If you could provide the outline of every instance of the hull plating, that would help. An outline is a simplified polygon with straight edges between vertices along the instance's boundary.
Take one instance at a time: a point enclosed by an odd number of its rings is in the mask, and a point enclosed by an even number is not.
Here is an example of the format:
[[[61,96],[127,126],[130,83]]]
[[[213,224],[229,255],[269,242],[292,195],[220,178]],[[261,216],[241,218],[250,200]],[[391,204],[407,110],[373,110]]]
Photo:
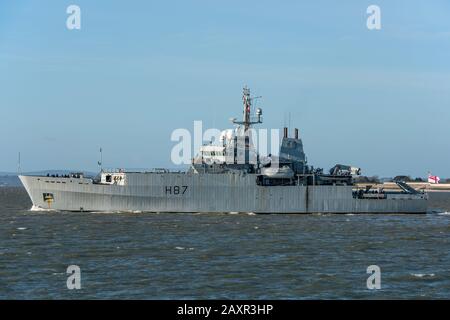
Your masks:
[[[393,199],[353,199],[351,186],[259,186],[255,184],[256,174],[209,174],[143,173],[128,173],[126,186],[94,184],[88,179],[40,177],[34,176],[19,176],[36,208],[75,211],[134,211],[157,212],[244,212],[267,213],[425,213],[427,209],[427,199],[421,199],[414,195],[407,195]]]

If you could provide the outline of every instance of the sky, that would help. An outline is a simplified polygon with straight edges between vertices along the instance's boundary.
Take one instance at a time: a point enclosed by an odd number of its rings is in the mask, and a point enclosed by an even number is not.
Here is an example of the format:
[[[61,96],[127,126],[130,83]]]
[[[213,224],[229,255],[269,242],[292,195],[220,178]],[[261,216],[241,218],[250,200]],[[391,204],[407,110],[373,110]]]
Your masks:
[[[242,86],[248,85],[254,95],[263,97],[258,102],[264,113],[264,128],[281,128],[288,123],[299,128],[309,164],[327,169],[338,163],[360,166],[364,175],[393,176],[397,175],[426,176],[428,172],[450,178],[450,2],[446,0],[421,1],[417,0],[279,1],[196,1],[133,1],[52,0],[29,1],[0,1],[0,171],[16,171],[19,151],[23,171],[55,169],[98,171],[99,147],[103,148],[103,167],[139,168],[174,167],[169,156],[175,144],[170,138],[173,130],[180,128],[193,129],[193,121],[202,120],[205,128],[231,128],[230,117],[240,117],[242,113]],[[73,3],[81,8],[81,30],[68,30],[66,8]],[[381,8],[381,30],[367,29],[367,7],[374,4]]]

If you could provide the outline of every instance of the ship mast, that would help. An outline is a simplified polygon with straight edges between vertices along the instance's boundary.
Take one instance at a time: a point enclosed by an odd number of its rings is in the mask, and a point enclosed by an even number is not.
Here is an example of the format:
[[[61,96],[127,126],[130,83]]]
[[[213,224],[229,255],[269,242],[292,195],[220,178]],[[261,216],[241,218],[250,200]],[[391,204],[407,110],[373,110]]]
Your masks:
[[[256,99],[261,98],[261,96],[257,97],[251,97],[250,92],[250,90],[246,85],[243,89],[243,98],[242,96],[243,102],[243,121],[238,121],[235,119],[232,120],[233,124],[244,125],[244,132],[247,132],[251,125],[256,124],[262,123],[262,121],[261,117],[262,113],[261,109],[257,108],[257,117],[256,121],[252,121],[251,118],[251,111],[252,101]]]
[[[250,89],[246,87],[244,87],[243,90],[243,104],[244,108],[243,115],[243,120],[245,128],[245,132],[246,131],[249,129],[250,125],[250,116],[251,106]]]

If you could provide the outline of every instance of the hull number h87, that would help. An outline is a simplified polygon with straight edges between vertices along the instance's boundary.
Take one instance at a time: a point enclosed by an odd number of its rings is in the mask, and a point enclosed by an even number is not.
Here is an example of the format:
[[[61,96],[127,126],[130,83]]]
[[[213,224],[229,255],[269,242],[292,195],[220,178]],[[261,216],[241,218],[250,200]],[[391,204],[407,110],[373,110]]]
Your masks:
[[[184,195],[186,192],[188,188],[188,186],[180,186],[176,185],[174,186],[165,186],[165,194],[168,195]]]

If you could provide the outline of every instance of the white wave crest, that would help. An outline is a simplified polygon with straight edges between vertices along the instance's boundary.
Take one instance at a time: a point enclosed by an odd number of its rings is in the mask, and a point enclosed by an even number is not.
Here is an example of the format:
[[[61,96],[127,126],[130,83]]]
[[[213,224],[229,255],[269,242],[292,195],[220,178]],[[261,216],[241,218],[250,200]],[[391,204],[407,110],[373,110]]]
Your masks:
[[[184,247],[180,247],[178,246],[174,248],[177,250],[194,250],[194,248],[192,247],[187,247],[189,248]]]
[[[33,205],[30,210],[30,211],[41,212],[53,212],[57,210],[53,209],[47,209],[43,208]]]
[[[412,276],[421,278],[428,277],[433,277],[436,275],[433,273],[426,274],[418,273],[411,273]]]

